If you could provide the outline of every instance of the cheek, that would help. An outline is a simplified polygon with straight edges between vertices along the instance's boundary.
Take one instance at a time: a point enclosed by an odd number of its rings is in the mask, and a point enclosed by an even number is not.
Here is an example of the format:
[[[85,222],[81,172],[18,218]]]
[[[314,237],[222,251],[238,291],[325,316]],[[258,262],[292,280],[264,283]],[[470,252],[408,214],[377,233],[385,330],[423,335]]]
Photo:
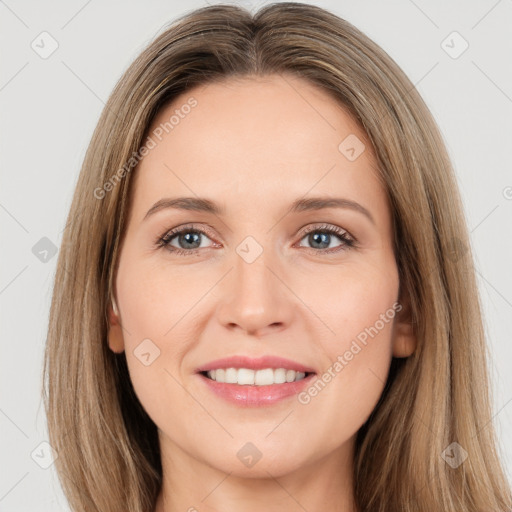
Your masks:
[[[309,286],[307,293],[308,302],[318,313],[329,328],[331,336],[325,336],[325,347],[331,359],[348,349],[352,341],[357,339],[363,343],[368,339],[378,339],[380,347],[384,344],[390,345],[392,322],[396,312],[399,285],[398,270],[390,260],[379,265],[363,265],[340,267],[339,271],[330,275],[325,281],[329,286],[317,287]],[[368,350],[368,357],[372,351]]]
[[[299,398],[299,402],[307,410],[306,421],[321,417],[325,419],[321,425],[315,421],[315,429],[320,429],[328,440],[351,435],[364,423],[373,410],[384,388],[392,357],[392,343],[393,323],[397,312],[398,276],[395,272],[370,272],[366,273],[340,276],[339,281],[344,286],[332,287],[330,293],[317,301],[318,310],[324,311],[322,318],[331,330],[317,341],[320,350],[325,354],[323,371],[312,384]]]
[[[196,303],[215,282],[211,274],[206,271],[198,273],[178,267],[171,269],[169,263],[159,261],[153,262],[136,262],[128,253],[124,261],[120,263],[117,279],[116,286],[120,299],[123,318],[126,329],[125,333],[125,343],[134,347],[145,338],[157,340],[161,344],[176,336],[185,324],[190,324],[190,320],[193,316]]]
[[[329,344],[330,352],[336,348],[335,352],[349,350],[353,342],[368,348],[365,352],[365,356],[371,358],[375,352],[381,353],[385,345],[391,354],[391,335],[393,319],[395,315],[397,306],[396,299],[398,291],[398,283],[385,277],[373,280],[369,287],[367,282],[352,278],[345,279],[343,285],[329,303],[328,308],[328,318],[332,325],[332,329],[335,333],[332,340]],[[370,340],[375,340],[378,342],[370,344]]]
[[[126,359],[131,381],[136,395],[146,412],[159,427],[173,423],[170,414],[177,411],[185,417],[192,417],[198,413],[180,384],[183,379],[180,368],[183,357],[187,350],[187,338],[180,335],[182,324],[187,319],[185,305],[189,302],[184,299],[182,294],[176,294],[171,283],[163,284],[158,273],[148,270],[143,272],[140,265],[136,272],[130,273],[127,266],[125,275],[120,268],[117,290],[122,303],[123,331]],[[186,436],[186,429],[179,435]],[[183,425],[178,421],[178,428]]]
[[[123,324],[123,334],[126,358],[131,380],[138,398],[146,409],[158,415],[163,396],[176,398],[181,395],[179,383],[185,376],[182,367],[183,358],[198,338],[195,334],[199,324],[194,317],[201,309],[196,304],[198,300],[215,282],[211,274],[191,277],[191,272],[184,272],[177,268],[170,272],[168,265],[156,264],[141,261],[131,257],[127,246],[118,270],[116,284]],[[180,407],[186,407],[187,401],[185,395]]]

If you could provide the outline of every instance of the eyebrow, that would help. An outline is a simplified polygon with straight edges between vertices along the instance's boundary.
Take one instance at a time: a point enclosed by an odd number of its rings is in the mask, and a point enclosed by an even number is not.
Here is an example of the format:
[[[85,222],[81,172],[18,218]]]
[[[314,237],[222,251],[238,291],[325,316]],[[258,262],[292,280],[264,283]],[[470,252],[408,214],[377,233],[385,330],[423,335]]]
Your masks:
[[[152,215],[164,209],[175,209],[210,213],[216,215],[222,215],[225,211],[220,205],[206,198],[192,197],[181,197],[177,198],[164,198],[159,200],[149,209],[144,218],[143,221]],[[331,208],[341,208],[354,210],[364,215],[375,225],[375,220],[370,211],[360,204],[354,201],[343,198],[321,197],[302,198],[295,200],[292,204],[289,211],[293,213],[297,212],[314,211]]]

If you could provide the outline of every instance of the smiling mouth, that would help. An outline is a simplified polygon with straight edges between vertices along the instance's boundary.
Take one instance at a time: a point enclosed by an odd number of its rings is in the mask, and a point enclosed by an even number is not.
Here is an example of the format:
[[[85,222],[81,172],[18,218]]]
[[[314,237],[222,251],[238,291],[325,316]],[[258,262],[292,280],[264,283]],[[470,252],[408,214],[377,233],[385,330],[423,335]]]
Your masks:
[[[283,384],[295,382],[302,380],[313,374],[312,372],[302,372],[281,368],[269,368],[258,370],[243,368],[227,368],[225,369],[218,369],[200,372],[200,374],[209,379],[219,383],[230,384],[234,384],[246,386],[266,386],[278,384]]]

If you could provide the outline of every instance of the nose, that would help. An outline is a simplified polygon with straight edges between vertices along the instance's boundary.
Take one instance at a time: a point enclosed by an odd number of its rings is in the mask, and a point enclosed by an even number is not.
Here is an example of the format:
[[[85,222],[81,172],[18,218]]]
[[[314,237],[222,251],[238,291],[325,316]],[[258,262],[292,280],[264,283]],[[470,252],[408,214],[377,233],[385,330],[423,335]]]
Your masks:
[[[271,332],[276,332],[287,328],[292,321],[293,316],[298,309],[295,303],[295,297],[286,283],[286,277],[275,260],[271,264],[266,257],[266,250],[251,264],[236,254],[234,261],[234,267],[223,282],[221,289],[221,299],[217,310],[218,320],[226,328],[232,330],[238,329],[255,336],[262,336]]]

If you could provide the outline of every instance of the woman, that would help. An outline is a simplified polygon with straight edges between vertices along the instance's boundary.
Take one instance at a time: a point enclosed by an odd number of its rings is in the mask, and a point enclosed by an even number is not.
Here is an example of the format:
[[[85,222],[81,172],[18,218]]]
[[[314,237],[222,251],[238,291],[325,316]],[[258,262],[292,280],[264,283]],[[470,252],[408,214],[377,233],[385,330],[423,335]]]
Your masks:
[[[380,48],[349,23],[320,8],[295,2],[267,5],[254,15],[241,8],[223,5],[201,8],[179,19],[149,45],[122,76],[105,107],[85,157],[59,255],[45,359],[45,402],[51,444],[59,455],[55,465],[72,509],[106,511],[251,510],[436,511],[511,511],[512,495],[497,455],[488,390],[484,335],[467,228],[453,171],[436,124],[422,99],[396,63]]]

